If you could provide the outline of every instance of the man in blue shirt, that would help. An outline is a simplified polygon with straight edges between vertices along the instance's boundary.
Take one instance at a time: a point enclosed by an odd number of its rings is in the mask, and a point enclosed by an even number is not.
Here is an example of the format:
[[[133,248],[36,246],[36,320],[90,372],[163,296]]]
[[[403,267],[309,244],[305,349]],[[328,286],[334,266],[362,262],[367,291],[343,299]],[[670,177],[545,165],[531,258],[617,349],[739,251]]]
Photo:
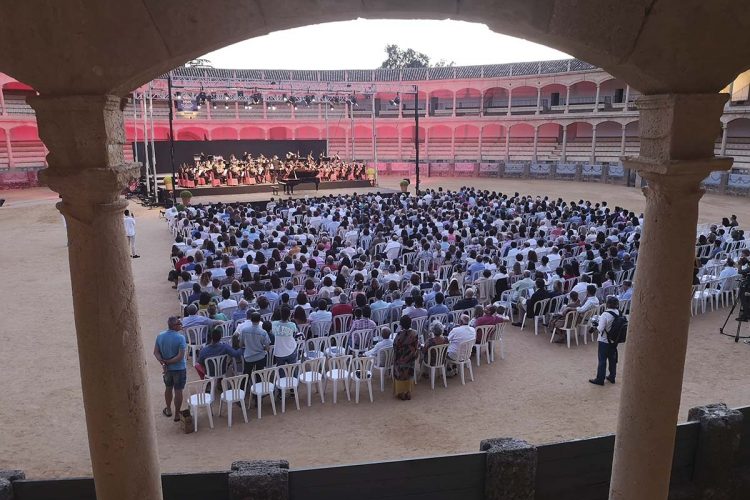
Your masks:
[[[185,337],[180,332],[182,325],[180,318],[172,316],[168,320],[168,329],[157,336],[153,353],[156,358],[162,366],[163,372],[163,379],[165,386],[165,399],[166,405],[162,413],[168,417],[173,415],[171,408],[173,398],[175,408],[174,420],[179,421],[184,389],[186,382],[186,365],[185,361],[186,345]]]

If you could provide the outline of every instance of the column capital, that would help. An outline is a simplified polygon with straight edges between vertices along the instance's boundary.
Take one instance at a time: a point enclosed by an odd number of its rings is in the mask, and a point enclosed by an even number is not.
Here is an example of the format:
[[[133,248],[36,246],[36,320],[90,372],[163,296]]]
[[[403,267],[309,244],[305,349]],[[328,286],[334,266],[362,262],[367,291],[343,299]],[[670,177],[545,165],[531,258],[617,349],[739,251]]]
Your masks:
[[[720,132],[719,123],[728,94],[713,93],[709,94],[665,94],[640,96],[635,103],[640,112],[641,143],[640,156],[662,161],[675,160],[691,160],[712,158],[714,154],[714,141]]]

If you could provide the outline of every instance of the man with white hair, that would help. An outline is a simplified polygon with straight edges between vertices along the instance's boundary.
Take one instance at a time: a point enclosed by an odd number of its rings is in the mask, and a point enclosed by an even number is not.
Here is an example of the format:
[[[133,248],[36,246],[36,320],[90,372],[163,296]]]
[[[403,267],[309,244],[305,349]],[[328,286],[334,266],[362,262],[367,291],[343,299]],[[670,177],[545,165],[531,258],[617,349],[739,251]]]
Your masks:
[[[453,328],[449,334],[448,337],[449,346],[447,352],[447,356],[456,361],[459,345],[467,341],[475,341],[476,337],[476,331],[474,327],[469,326],[470,318],[467,314],[462,314],[459,319],[459,325]]]

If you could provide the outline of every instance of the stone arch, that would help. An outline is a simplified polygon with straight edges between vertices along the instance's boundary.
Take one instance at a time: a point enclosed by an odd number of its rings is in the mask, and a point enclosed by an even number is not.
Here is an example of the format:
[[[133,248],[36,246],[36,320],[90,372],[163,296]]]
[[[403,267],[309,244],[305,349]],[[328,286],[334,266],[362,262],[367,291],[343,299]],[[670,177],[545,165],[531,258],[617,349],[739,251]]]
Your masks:
[[[238,140],[238,133],[237,129],[230,127],[218,127],[210,130],[210,136],[211,140]]]
[[[38,128],[35,126],[30,126],[24,125],[12,128],[11,128],[9,132],[9,136],[11,141],[39,141],[40,139],[38,132]]]
[[[255,127],[249,126],[241,128],[239,132],[239,136],[241,140],[264,140],[266,134],[264,130],[259,127]],[[318,139],[317,135],[315,138]]]
[[[290,140],[292,137],[292,132],[289,127],[281,126],[271,127],[268,132],[268,139],[273,140]]]
[[[304,126],[296,128],[295,133],[295,138],[298,140],[315,140],[319,139],[320,135],[320,131],[318,128],[309,126]]]
[[[154,134],[154,140],[159,141],[169,140],[169,129],[166,127],[154,127],[153,136]],[[149,133],[150,135],[150,130]]]
[[[208,132],[206,129],[198,127],[185,127],[179,129],[175,132],[176,140],[191,140],[193,141],[208,140]]]
[[[434,116],[448,116],[452,114],[453,100],[454,91],[447,89],[437,89],[430,92],[428,97],[429,101],[429,113]]]

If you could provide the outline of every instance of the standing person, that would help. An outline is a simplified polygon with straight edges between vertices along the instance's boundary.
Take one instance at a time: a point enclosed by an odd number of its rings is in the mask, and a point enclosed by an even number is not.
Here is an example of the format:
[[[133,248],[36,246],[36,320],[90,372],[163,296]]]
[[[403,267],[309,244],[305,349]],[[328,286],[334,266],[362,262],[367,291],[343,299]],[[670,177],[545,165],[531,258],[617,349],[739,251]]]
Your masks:
[[[289,306],[282,306],[280,312],[280,321],[272,321],[272,331],[274,338],[274,343],[275,347],[274,352],[275,363],[278,365],[296,363],[297,347],[296,335],[298,331],[296,324],[290,320],[291,312]]]
[[[620,316],[618,299],[613,296],[609,296],[606,302],[606,310],[599,316],[597,328],[599,333],[598,338],[598,365],[596,378],[588,380],[591,383],[597,385],[604,385],[605,375],[607,364],[609,362],[609,376],[605,377],[614,385],[616,378],[616,367],[618,359],[617,342],[610,341],[611,335],[608,335],[616,318]]]
[[[165,386],[165,401],[166,405],[162,412],[165,416],[169,417],[173,415],[171,408],[172,401],[174,398],[174,421],[180,421],[180,413],[183,397],[183,390],[186,384],[186,372],[185,353],[187,348],[185,338],[180,332],[182,328],[182,321],[177,317],[173,316],[168,319],[168,329],[162,332],[157,336],[153,353],[162,366],[163,372],[163,379]]]
[[[266,368],[267,352],[271,342],[269,335],[261,326],[261,315],[254,311],[248,315],[249,321],[242,324],[238,329],[241,336],[240,344],[244,349],[244,373],[251,376],[253,371]]]
[[[136,254],[135,243],[135,219],[131,214],[129,210],[125,210],[124,215],[124,222],[125,230],[128,241],[130,248],[132,258],[139,258],[140,256]]]
[[[397,397],[401,400],[410,400],[413,383],[415,364],[419,354],[419,343],[417,334],[415,330],[411,329],[412,320],[409,316],[405,315],[400,318],[400,330],[393,342],[394,358],[393,374],[394,382],[394,391]]]

